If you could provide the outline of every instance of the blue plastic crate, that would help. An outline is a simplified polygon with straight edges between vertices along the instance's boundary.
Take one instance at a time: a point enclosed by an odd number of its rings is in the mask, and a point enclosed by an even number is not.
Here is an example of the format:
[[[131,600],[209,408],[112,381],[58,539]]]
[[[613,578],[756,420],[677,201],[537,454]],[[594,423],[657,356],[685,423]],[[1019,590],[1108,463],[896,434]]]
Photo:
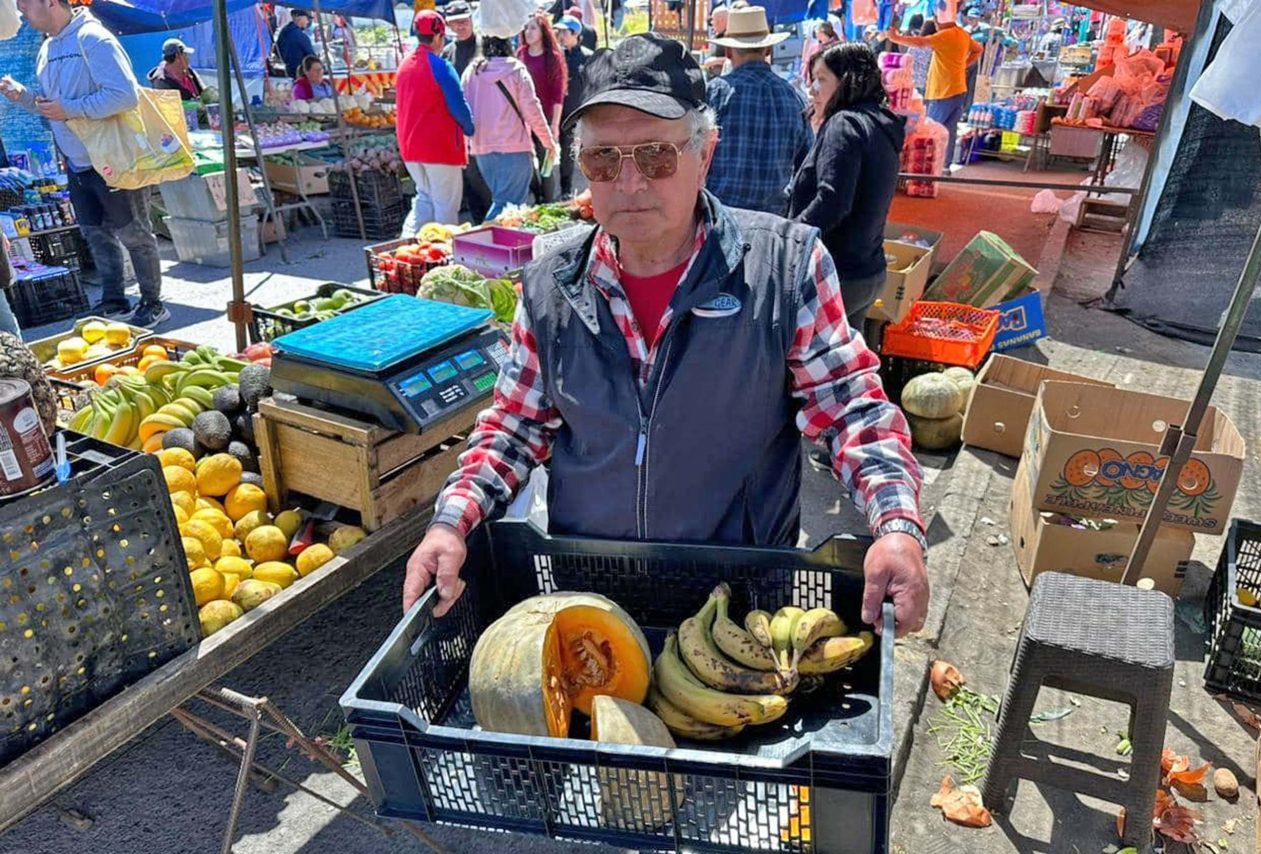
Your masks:
[[[597,591],[621,605],[641,625],[656,655],[667,631],[695,612],[719,580],[733,587],[733,609],[830,606],[851,626],[858,626],[867,538],[834,538],[813,551],[612,541],[546,536],[529,522],[499,522],[478,529],[463,574],[469,588],[449,614],[436,620],[432,590],[407,614],[341,699],[371,796],[380,815],[605,843],[641,851],[735,852],[752,850],[788,854],[883,854],[887,849],[892,767],[893,609],[886,603],[878,648],[807,695],[794,697],[788,716],[772,725],[748,728],[740,737],[717,745],[681,740],[675,749],[630,747],[586,741],[485,732],[475,727],[467,686],[467,664],[478,636],[508,607],[531,596],[560,590]],[[668,781],[674,808],[646,805],[635,785],[637,771],[659,772]],[[628,796],[616,803],[604,802],[599,780],[617,777]]]

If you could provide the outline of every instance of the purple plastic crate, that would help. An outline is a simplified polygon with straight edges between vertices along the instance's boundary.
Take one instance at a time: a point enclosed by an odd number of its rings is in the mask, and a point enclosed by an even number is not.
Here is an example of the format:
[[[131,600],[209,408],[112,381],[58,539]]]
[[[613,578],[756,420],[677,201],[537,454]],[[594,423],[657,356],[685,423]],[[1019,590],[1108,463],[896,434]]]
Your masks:
[[[530,232],[496,226],[491,226],[455,236],[453,242],[453,256],[454,262],[491,277],[499,277],[521,269],[533,258],[533,243],[536,235]]]

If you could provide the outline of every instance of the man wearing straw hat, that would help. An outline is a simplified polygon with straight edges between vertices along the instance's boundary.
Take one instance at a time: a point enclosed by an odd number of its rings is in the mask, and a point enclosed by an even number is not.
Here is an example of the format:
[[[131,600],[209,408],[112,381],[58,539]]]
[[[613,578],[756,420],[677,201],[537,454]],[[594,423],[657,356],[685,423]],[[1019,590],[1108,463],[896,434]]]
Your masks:
[[[805,104],[790,84],[778,77],[767,61],[771,48],[788,37],[787,33],[771,33],[764,7],[750,6],[729,11],[725,35],[713,41],[726,49],[732,65],[732,72],[707,83],[707,101],[716,113],[721,133],[708,181],[708,189],[728,206],[782,215],[787,209],[787,189],[797,166],[807,154],[811,139],[804,112]]]

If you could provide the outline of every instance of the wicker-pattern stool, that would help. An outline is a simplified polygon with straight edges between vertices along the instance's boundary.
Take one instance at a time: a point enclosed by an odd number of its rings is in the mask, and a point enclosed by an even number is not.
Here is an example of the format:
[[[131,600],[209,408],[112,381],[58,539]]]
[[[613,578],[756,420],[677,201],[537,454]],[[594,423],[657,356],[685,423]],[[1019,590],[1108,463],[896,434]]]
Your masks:
[[[1003,810],[1011,781],[1018,778],[1041,782],[1125,806],[1127,818],[1124,844],[1143,847],[1150,843],[1151,825],[1173,675],[1174,655],[1173,603],[1165,594],[1048,571],[1036,577],[998,723],[998,733],[983,790],[984,804],[992,810]],[[1053,687],[1130,706],[1130,737],[1133,748],[1128,781],[1028,756],[1022,746],[1035,742],[1045,755],[1082,753],[1046,744],[1025,732],[1041,687]]]

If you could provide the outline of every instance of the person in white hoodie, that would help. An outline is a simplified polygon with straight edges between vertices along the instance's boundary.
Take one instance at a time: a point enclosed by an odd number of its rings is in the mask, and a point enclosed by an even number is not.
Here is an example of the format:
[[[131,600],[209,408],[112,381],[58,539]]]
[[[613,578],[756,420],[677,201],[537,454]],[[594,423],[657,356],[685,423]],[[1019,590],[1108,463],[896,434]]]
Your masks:
[[[516,58],[510,40],[487,35],[483,37],[481,55],[470,64],[464,74],[463,87],[474,118],[475,132],[471,140],[470,150],[491,192],[492,200],[486,219],[493,220],[508,206],[524,204],[529,200],[531,180],[535,169],[532,135],[537,137],[555,161],[558,154],[558,143],[545,116],[532,79],[524,64]]]

